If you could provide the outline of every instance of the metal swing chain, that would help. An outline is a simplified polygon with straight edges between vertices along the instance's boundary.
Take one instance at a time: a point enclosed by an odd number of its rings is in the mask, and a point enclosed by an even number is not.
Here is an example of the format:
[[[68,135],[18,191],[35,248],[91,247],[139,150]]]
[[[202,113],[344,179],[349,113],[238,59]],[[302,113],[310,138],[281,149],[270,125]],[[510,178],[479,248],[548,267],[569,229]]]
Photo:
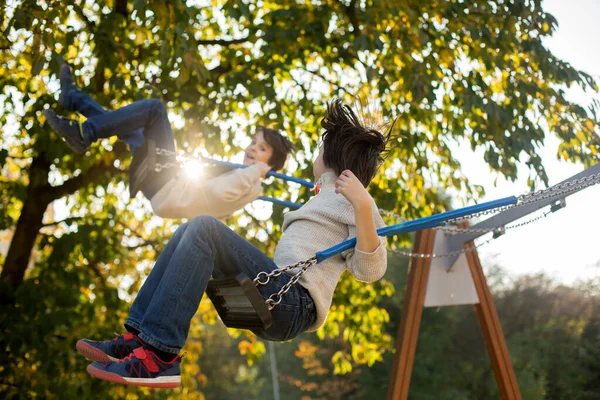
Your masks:
[[[444,231],[447,235],[455,235],[463,233],[487,233],[492,232],[502,234],[506,232],[506,230],[515,229],[530,224],[546,217],[553,212],[552,211],[548,211],[536,217],[526,221],[508,226],[504,227],[474,229],[472,228],[461,228],[439,227],[433,229]],[[388,249],[392,252],[403,256],[418,258],[447,258],[461,255],[461,254],[470,252],[489,243],[498,236],[493,236],[485,241],[473,246],[469,246],[468,248],[446,253],[440,254],[415,253],[394,249]]]
[[[542,219],[546,217],[554,211],[550,210],[534,218],[515,224],[503,227],[489,228],[462,228],[445,226],[439,227],[434,228],[434,229],[442,231],[448,235],[457,235],[465,233],[487,233],[492,232],[500,234],[505,233],[506,229],[507,230],[518,228],[532,223]]]
[[[497,231],[502,228],[457,228],[448,226],[465,220],[502,212],[511,209],[527,205],[561,195],[567,195],[594,185],[600,183],[600,173],[567,182],[534,192],[530,192],[519,196],[517,204],[504,206],[493,209],[481,211],[470,215],[459,217],[445,221],[443,226],[434,228],[434,229],[443,231],[453,235],[461,233],[484,233]],[[404,222],[408,220],[390,211],[380,209],[379,214],[386,216],[391,217],[400,222]],[[536,221],[548,215],[546,212],[545,214],[528,221],[507,227],[504,229],[510,229],[519,227]]]
[[[155,165],[155,172],[161,172],[162,170],[181,166],[181,162],[180,161],[176,161],[174,162],[169,162],[162,164],[157,162]],[[156,148],[156,155],[163,156],[168,156],[177,157],[177,152],[164,149],[160,148]]]
[[[379,209],[379,211],[380,215],[381,215],[393,218],[399,222],[404,222],[408,221],[407,219],[391,211],[386,210],[382,209]]]
[[[455,251],[441,254],[429,253],[418,253],[408,252],[396,249],[387,249],[396,254],[403,256],[414,258],[447,258],[457,256],[471,252],[476,250],[476,249],[485,245],[492,241],[495,238],[493,237],[476,245],[471,246]]]
[[[295,264],[281,268],[276,269],[268,273],[262,270],[253,281],[256,286],[265,285],[269,282],[271,277],[275,277],[279,276],[283,273],[299,267],[300,269],[277,293],[271,294],[265,302],[267,305],[269,310],[271,310],[281,302],[282,298],[290,289],[293,285],[297,283],[300,278],[310,266],[311,266],[317,263],[316,255],[308,259],[300,261]],[[261,277],[266,277],[265,281],[260,280]]]
[[[589,176],[580,178],[569,182],[561,183],[551,187],[534,192],[519,195],[517,204],[499,207],[494,209],[487,210],[468,215],[447,220],[443,225],[448,225],[474,218],[497,213],[531,204],[540,201],[555,197],[565,196],[577,191],[581,190],[594,185],[600,183],[600,172]]]
[[[442,231],[450,235],[455,235],[463,233],[487,233],[492,232],[496,234],[503,234],[506,230],[518,228],[535,222],[548,216],[552,210],[546,212],[532,219],[519,223],[504,227],[488,228],[465,228],[451,227],[447,225],[465,220],[496,213],[523,206],[554,197],[562,197],[594,185],[600,183],[600,173],[559,184],[534,192],[524,194],[519,196],[517,204],[513,205],[499,207],[495,209],[483,211],[466,216],[459,217],[446,221],[443,226],[433,228]],[[451,257],[472,251],[479,247],[487,244],[496,237],[496,235],[491,238],[477,245],[456,251],[442,254],[431,254],[407,252],[400,250],[390,249],[390,251],[403,256],[418,258],[438,258]],[[403,218],[391,212],[384,210],[379,210],[381,214],[403,220]]]
[[[445,232],[452,235],[463,233],[484,233],[493,232],[496,234],[502,234],[507,230],[518,228],[530,224],[546,217],[554,211],[547,211],[536,217],[523,222],[504,227],[488,228],[466,228],[450,227],[446,224],[455,223],[464,220],[523,206],[554,197],[562,197],[594,185],[600,183],[600,173],[585,177],[553,186],[549,188],[525,194],[518,197],[518,203],[514,205],[500,207],[492,210],[487,210],[470,215],[456,218],[446,221],[443,226],[434,228]],[[472,251],[488,243],[498,236],[493,237],[477,245],[456,251],[442,254],[432,254],[414,253],[391,249],[394,253],[405,256],[419,258],[436,258],[451,257]]]

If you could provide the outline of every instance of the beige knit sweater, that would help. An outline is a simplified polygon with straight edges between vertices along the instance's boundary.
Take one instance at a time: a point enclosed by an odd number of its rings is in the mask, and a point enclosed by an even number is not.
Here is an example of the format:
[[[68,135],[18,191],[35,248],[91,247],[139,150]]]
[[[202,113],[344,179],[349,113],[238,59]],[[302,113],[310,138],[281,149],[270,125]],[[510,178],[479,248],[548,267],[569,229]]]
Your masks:
[[[257,165],[252,165],[246,168],[240,168],[208,180],[197,179],[181,174],[167,182],[151,199],[152,208],[157,215],[164,218],[192,218],[202,215],[208,215],[220,218],[230,215],[235,211],[242,208],[247,204],[257,199],[261,190],[261,176]]]
[[[326,172],[321,177],[320,192],[298,210],[289,212],[284,216],[283,233],[275,252],[274,261],[280,268],[314,256],[316,252],[326,249],[356,236],[356,226],[353,206],[340,194],[336,194],[334,185],[337,178],[334,172]],[[309,291],[316,305],[317,319],[309,331],[317,330],[326,320],[335,288],[343,272],[347,270],[359,281],[372,282],[378,280],[384,275],[387,265],[387,256],[384,238],[380,238],[379,248],[369,254],[355,248],[332,257],[310,267],[298,282]],[[372,208],[373,217],[377,230],[385,224],[379,215],[377,205],[373,201]],[[285,295],[281,301],[285,304]]]

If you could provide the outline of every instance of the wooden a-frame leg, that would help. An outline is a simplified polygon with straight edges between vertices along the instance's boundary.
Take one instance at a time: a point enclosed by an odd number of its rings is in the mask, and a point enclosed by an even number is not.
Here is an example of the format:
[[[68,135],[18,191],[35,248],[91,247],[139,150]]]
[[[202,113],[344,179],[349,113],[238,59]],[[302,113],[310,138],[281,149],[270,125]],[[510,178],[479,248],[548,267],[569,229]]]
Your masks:
[[[482,331],[488,352],[496,378],[500,393],[503,400],[521,400],[522,398],[508,351],[504,335],[502,330],[497,312],[488,286],[486,281],[478,255],[476,251],[471,251],[466,253],[468,263],[479,299],[479,303],[475,305],[475,309]],[[472,246],[472,242],[465,245]]]
[[[400,324],[390,382],[388,389],[388,400],[407,399],[417,343],[418,336],[431,262],[431,258],[412,258],[410,262],[409,271]],[[416,232],[413,252],[432,254],[436,231],[432,229]]]

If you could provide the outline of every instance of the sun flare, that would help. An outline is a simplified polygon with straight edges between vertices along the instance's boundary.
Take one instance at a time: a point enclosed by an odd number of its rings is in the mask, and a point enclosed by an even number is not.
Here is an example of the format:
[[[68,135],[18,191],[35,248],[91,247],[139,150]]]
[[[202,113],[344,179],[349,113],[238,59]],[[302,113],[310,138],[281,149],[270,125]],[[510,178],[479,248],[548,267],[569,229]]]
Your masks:
[[[194,179],[198,179],[203,176],[204,169],[202,164],[200,162],[196,161],[187,161],[183,167],[184,173],[187,177]]]

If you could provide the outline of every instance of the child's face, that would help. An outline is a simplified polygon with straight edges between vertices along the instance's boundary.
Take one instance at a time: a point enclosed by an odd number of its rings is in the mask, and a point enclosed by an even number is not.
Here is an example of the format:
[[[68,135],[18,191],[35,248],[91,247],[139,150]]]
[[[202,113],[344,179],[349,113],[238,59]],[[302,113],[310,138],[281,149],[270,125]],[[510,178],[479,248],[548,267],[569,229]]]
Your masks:
[[[261,162],[268,163],[273,153],[273,148],[265,141],[264,137],[263,132],[259,130],[254,134],[252,141],[249,146],[245,150],[245,154],[243,164],[247,165],[251,165],[257,162]]]

